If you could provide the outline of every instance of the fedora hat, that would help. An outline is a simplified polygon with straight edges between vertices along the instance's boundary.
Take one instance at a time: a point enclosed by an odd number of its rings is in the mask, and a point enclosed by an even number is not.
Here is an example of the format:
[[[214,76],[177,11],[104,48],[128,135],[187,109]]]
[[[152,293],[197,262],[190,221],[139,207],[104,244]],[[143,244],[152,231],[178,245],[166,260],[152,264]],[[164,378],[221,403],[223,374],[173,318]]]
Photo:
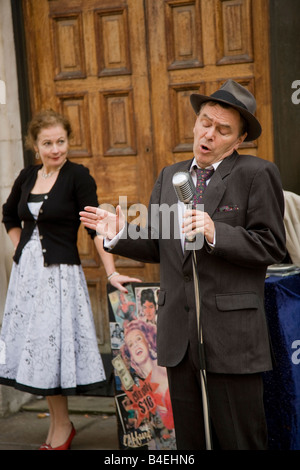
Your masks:
[[[229,105],[238,111],[244,118],[247,124],[247,135],[244,141],[251,141],[257,139],[260,135],[262,130],[259,122],[254,115],[256,108],[256,101],[253,95],[243,86],[231,79],[229,79],[215,92],[209,96],[198,94],[191,94],[190,99],[194,111],[198,114],[201,105],[208,101],[220,102]]]

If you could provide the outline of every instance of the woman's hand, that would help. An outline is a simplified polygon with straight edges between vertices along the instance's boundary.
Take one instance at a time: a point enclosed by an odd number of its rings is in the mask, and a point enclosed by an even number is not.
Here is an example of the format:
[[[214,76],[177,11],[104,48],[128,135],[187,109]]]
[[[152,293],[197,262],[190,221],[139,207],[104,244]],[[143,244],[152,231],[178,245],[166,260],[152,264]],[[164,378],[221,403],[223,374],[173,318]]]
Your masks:
[[[125,284],[134,282],[138,282],[138,283],[142,282],[140,279],[134,278],[116,273],[109,279],[110,284],[114,287],[121,291],[121,292],[128,293],[128,291],[124,285]]]

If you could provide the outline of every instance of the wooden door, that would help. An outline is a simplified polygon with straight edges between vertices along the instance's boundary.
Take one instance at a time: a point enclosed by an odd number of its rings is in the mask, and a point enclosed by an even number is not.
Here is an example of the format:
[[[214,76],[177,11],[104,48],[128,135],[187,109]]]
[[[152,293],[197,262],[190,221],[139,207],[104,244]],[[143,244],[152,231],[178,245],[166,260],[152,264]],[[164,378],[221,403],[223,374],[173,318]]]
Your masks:
[[[226,78],[233,78],[249,88],[256,96],[258,104],[257,115],[263,126],[263,135],[257,142],[245,144],[242,150],[273,161],[273,148],[269,70],[268,0],[23,0],[24,18],[31,90],[32,112],[50,106],[65,113],[70,117],[74,131],[70,154],[71,159],[87,166],[97,182],[99,202],[115,205],[120,202],[119,196],[134,210],[134,203],[147,204],[151,189],[158,173],[163,166],[192,157],[193,128],[195,117],[189,101],[190,93],[198,92],[209,94],[216,90]],[[79,249],[90,292],[101,352],[109,352],[109,334],[106,297],[106,276],[92,243],[81,228],[79,239]],[[117,269],[149,282],[159,280],[157,267],[131,261],[120,257],[116,259]]]

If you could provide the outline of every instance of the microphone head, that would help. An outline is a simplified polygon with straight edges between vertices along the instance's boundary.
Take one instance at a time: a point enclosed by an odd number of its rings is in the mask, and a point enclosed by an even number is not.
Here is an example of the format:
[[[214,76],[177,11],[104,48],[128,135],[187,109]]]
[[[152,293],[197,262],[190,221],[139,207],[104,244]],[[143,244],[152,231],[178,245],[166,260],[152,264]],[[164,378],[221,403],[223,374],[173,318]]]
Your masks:
[[[178,172],[173,175],[172,181],[174,188],[179,200],[184,203],[187,204],[192,200],[195,194],[196,193],[195,188],[190,172],[185,171],[183,172]]]

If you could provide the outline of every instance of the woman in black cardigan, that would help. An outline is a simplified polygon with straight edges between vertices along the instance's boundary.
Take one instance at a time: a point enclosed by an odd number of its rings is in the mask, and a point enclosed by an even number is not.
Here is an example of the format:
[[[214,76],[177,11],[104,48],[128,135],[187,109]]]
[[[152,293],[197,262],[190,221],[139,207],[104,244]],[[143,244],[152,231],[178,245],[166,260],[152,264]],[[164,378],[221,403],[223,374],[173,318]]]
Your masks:
[[[42,165],[32,165],[22,170],[15,181],[7,201],[3,206],[3,222],[15,248],[14,261],[7,296],[0,341],[5,363],[0,365],[0,383],[12,386],[20,390],[47,397],[51,417],[48,437],[40,449],[51,450],[55,449],[64,450],[69,448],[76,432],[68,416],[67,397],[96,387],[105,380],[105,373],[98,347],[88,291],[77,248],[77,234],[80,223],[78,213],[87,205],[98,205],[95,181],[84,166],[70,162],[67,158],[71,129],[69,120],[50,109],[35,116],[29,126],[27,143],[36,153],[36,157],[41,159]],[[125,283],[139,281],[115,272],[113,256],[103,250],[102,242],[93,230],[88,230],[101,256],[110,284],[126,293]]]

